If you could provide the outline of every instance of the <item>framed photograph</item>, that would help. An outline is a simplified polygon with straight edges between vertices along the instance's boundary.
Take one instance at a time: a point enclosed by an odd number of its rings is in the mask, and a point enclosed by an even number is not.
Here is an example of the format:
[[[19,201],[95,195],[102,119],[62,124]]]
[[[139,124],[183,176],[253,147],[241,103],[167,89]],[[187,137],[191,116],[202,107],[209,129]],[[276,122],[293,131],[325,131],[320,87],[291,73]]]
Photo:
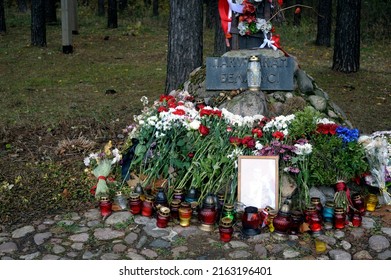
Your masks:
[[[241,202],[247,206],[253,206],[262,209],[268,206],[278,210],[279,200],[279,176],[278,172],[279,168],[279,156],[239,156],[238,161],[238,201]]]

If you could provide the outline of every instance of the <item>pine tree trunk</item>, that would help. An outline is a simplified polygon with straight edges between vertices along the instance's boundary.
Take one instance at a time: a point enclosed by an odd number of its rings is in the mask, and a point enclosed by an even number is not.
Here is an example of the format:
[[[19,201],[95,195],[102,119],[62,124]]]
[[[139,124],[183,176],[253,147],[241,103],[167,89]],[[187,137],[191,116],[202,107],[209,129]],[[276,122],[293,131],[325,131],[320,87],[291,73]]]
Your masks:
[[[331,37],[332,15],[332,0],[323,0],[318,2],[318,11],[317,32],[316,45],[330,47],[331,45]]]
[[[108,28],[117,28],[118,26],[117,6],[117,0],[109,0],[108,3]]]
[[[51,24],[56,24],[57,22],[56,5],[56,0],[45,0],[45,5],[46,19],[46,23]]]
[[[17,0],[17,3],[19,12],[24,13],[28,12],[27,11],[27,4],[26,0]]]
[[[359,70],[360,62],[360,22],[361,0],[337,0],[337,12],[335,36],[333,64],[332,69],[340,72],[349,73],[356,72]]]
[[[209,0],[204,2],[206,2],[206,12],[205,27],[209,29],[211,29],[215,27],[216,23],[219,19],[219,17],[216,17],[215,10],[215,6],[217,6],[217,0]]]
[[[189,0],[185,1],[181,0],[170,0],[170,13],[169,26],[168,45],[167,68],[166,86],[165,91],[168,93],[179,88],[188,78],[191,71],[202,65],[203,41],[203,0]]]
[[[105,16],[105,0],[98,0],[98,16]]]
[[[121,12],[121,13],[125,11],[128,5],[128,0],[119,0],[119,4],[118,2],[119,8],[119,12]]]
[[[158,17],[159,15],[159,1],[157,0],[153,0],[152,6],[153,10],[153,15],[154,17]]]
[[[46,35],[45,6],[44,0],[32,0],[31,11],[31,43],[33,46],[37,46],[44,47],[47,45],[46,39]]]
[[[5,15],[4,0],[0,0],[0,35],[6,33],[6,28]]]

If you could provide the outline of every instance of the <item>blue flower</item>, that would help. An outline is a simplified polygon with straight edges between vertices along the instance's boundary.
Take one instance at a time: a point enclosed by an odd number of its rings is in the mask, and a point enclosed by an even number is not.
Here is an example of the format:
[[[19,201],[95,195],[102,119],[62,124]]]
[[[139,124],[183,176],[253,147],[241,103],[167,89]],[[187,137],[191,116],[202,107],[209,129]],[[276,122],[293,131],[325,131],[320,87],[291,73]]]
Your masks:
[[[352,142],[353,141],[357,141],[359,137],[359,133],[358,129],[350,129],[346,127],[340,126],[338,126],[336,130],[336,135],[342,139],[344,143]]]

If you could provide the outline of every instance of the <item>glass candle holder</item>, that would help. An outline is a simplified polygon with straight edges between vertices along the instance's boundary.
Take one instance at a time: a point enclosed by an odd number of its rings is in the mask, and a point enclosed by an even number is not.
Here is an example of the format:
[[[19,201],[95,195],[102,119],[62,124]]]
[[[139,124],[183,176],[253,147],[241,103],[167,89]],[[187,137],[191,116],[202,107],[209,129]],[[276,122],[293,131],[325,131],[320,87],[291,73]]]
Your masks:
[[[185,199],[185,197],[182,189],[175,189],[173,193],[173,200],[180,200],[178,201],[183,202]]]
[[[234,231],[232,224],[233,224],[232,220],[228,217],[223,217],[220,222],[219,228],[220,240],[224,242],[228,242],[232,239],[232,235]]]
[[[173,219],[179,219],[179,209],[181,202],[179,199],[173,199],[171,202],[170,206],[170,210],[171,216]]]
[[[112,212],[112,202],[106,197],[101,197],[99,205],[101,214],[101,216],[105,217],[109,216]]]
[[[192,216],[192,210],[189,203],[185,202],[182,202],[179,209],[179,216],[180,224],[182,227],[186,227],[190,226],[190,220]]]
[[[132,193],[131,195],[130,193],[129,203],[129,207],[130,211],[133,215],[140,214],[142,206],[142,202],[139,193]]]
[[[128,207],[127,199],[125,197],[122,193],[121,191],[118,191],[113,199],[112,209],[113,211],[117,211],[126,210]]]
[[[352,196],[352,203],[354,208],[362,215],[365,213],[365,203],[364,199],[361,194],[356,194]]]
[[[309,205],[309,207],[308,205],[304,211],[305,216],[305,220],[304,221],[309,224],[310,224],[311,220],[312,220],[312,216],[317,213],[316,207],[313,205]]]
[[[154,204],[155,209],[157,209],[157,211],[160,207],[165,206],[163,207],[168,207],[168,200],[166,195],[164,191],[164,188],[160,187],[156,189],[158,190],[157,191],[155,195]]]
[[[323,204],[322,206],[321,201],[319,197],[311,197],[310,201],[312,205],[314,205],[317,211],[321,214],[322,214],[323,208]]]
[[[320,215],[316,209],[315,212],[311,215],[309,223],[309,227],[312,233],[312,234],[316,235],[321,233],[322,229],[322,220]]]
[[[243,233],[248,236],[251,236],[256,235],[260,233],[260,216],[258,212],[258,207],[249,206],[245,208],[242,218],[242,223]]]
[[[334,209],[334,228],[338,229],[342,229],[345,228],[346,222],[346,214],[344,209],[339,207],[338,207]]]
[[[362,223],[362,217],[361,213],[357,211],[358,212],[354,212],[352,216],[351,220],[353,227],[360,227]]]
[[[153,197],[149,195],[146,195],[145,198],[146,199],[142,202],[141,215],[147,217],[151,217],[153,213]]]
[[[232,204],[227,203],[223,205],[222,214],[221,213],[221,218],[227,217],[231,219],[234,224],[236,217],[235,209],[233,204]]]
[[[291,220],[290,227],[288,233],[291,235],[296,235],[300,232],[300,228],[304,220],[302,212],[298,210],[294,210],[291,214]]]
[[[201,223],[200,228],[201,230],[208,231],[213,231],[215,222],[216,222],[217,216],[217,212],[214,205],[204,205],[200,211],[199,212],[199,219]]]
[[[170,209],[167,207],[163,206],[161,207],[160,207],[158,212],[157,217],[156,223],[157,227],[162,228],[168,227],[167,226],[170,219]]]
[[[275,232],[279,234],[287,234],[287,233],[290,228],[291,222],[291,216],[289,212],[285,212],[280,210],[277,215],[273,220],[274,233]]]
[[[376,208],[378,203],[378,199],[377,195],[373,194],[369,194],[367,197],[366,208],[367,211],[371,212],[375,211]]]
[[[276,216],[277,216],[278,212],[278,210],[272,209],[273,210],[269,210],[267,218],[267,222],[266,223],[268,227],[270,232],[274,232],[274,228],[273,221]]]
[[[194,223],[197,223],[199,220],[199,203],[196,201],[194,201],[190,203],[190,207],[192,211],[192,216],[190,221]]]
[[[322,214],[324,222],[327,223],[333,223],[334,215],[334,206],[335,206],[334,202],[328,200],[323,208]]]

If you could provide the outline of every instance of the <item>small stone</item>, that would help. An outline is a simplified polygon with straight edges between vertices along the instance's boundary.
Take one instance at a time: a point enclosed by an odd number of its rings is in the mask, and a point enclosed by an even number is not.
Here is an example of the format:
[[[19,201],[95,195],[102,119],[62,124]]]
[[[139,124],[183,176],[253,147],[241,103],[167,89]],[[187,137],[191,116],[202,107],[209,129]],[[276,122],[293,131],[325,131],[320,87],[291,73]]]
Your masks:
[[[259,258],[264,259],[266,259],[268,254],[267,253],[267,249],[263,246],[260,244],[256,244],[254,248],[254,250],[259,257]]]
[[[16,243],[12,242],[7,242],[0,244],[0,253],[11,253],[15,251],[17,251],[18,248],[17,247]]]
[[[147,241],[147,236],[143,235],[143,237],[142,235],[136,246],[137,250],[138,249],[142,248],[146,243]]]
[[[113,212],[106,220],[105,223],[108,225],[112,225],[128,223],[129,221],[133,216],[129,211],[121,211],[117,212]]]
[[[358,252],[353,255],[353,260],[370,260],[374,258],[369,254],[369,252],[365,250],[364,250]]]
[[[74,258],[77,258],[78,254],[77,252],[76,252],[68,252],[67,255],[68,257],[76,259]]]
[[[338,239],[341,239],[345,237],[345,233],[344,232],[340,230],[336,230],[334,233],[334,237]]]
[[[75,250],[79,251],[83,250],[84,244],[82,243],[75,243],[71,245],[71,248]]]
[[[102,260],[117,260],[121,257],[120,256],[114,253],[107,253],[103,254],[100,258]]]
[[[329,236],[325,235],[322,235],[316,238],[322,241],[331,246],[335,245],[337,241],[336,240],[334,237]]]
[[[245,248],[249,247],[246,243],[239,241],[230,241],[229,243],[231,247],[235,249],[240,248]]]
[[[20,259],[29,260],[31,260],[36,259],[39,255],[40,257],[40,252],[34,252],[36,253],[32,253],[27,255],[20,256]]]
[[[390,243],[386,237],[379,235],[373,235],[375,236],[371,236],[368,241],[370,249],[371,249],[379,253],[380,252],[390,247]]]
[[[300,254],[300,253],[292,249],[286,249],[288,250],[284,250],[283,255],[285,259],[290,259],[298,257]]]
[[[54,245],[52,249],[53,253],[56,254],[60,254],[64,252],[65,252],[65,248],[59,245]]]
[[[98,255],[99,257],[100,252],[94,253],[90,251],[86,251],[86,253],[85,251],[82,257],[82,259],[86,259],[85,260],[96,258]]]
[[[42,260],[59,260],[60,258],[59,256],[50,254],[46,254],[48,255],[43,256]]]
[[[150,222],[151,218],[150,217],[146,217],[141,215],[136,215],[134,218],[134,222],[137,224],[145,225]]]
[[[382,226],[381,231],[391,237],[391,228],[389,227],[383,227]]]
[[[101,224],[100,220],[93,220],[88,222],[87,221],[87,226],[91,228],[92,227],[96,227],[100,225]]]
[[[240,250],[236,251],[235,251],[229,254],[229,256],[233,259],[245,259],[250,257],[251,255],[248,251]]]
[[[12,232],[12,238],[20,238],[24,237],[28,234],[35,231],[34,227],[32,226],[24,226],[24,227],[17,229]]]
[[[343,249],[345,250],[349,250],[352,246],[350,243],[344,240],[342,240],[341,243]]]
[[[179,258],[182,253],[186,253],[188,251],[188,247],[186,246],[179,246],[174,248],[173,247],[172,252],[173,258],[175,259]]]
[[[130,233],[125,237],[124,241],[129,245],[131,245],[137,240],[138,236],[136,233],[132,232]]]
[[[142,256],[134,252],[130,252],[126,255],[129,259],[134,260],[145,260],[145,257]]]
[[[155,240],[154,240],[148,245],[155,248],[167,248],[171,246],[170,242],[165,241],[161,239],[157,239]]]
[[[125,234],[124,232],[115,230],[108,228],[99,228],[94,231],[94,237],[98,240],[109,240],[119,238],[124,236]]]
[[[362,218],[362,222],[361,227],[365,229],[370,229],[374,228],[376,223],[373,219],[369,217],[363,216]]]
[[[76,234],[69,236],[69,239],[74,242],[80,242],[82,243],[88,241],[89,237],[89,234],[87,233],[79,233],[81,234]]]
[[[327,107],[327,100],[323,97],[318,96],[316,95],[312,95],[310,96],[309,97],[309,101],[312,106],[318,111],[323,112]]]
[[[380,253],[379,253],[377,258],[381,260],[391,260],[391,250],[385,250],[384,252]]]
[[[140,253],[145,256],[149,259],[154,259],[158,257],[158,254],[154,251],[150,249],[143,249]]]
[[[303,70],[299,69],[295,73],[298,85],[298,86],[301,92],[305,94],[312,92],[313,92],[314,89],[312,81],[310,78]]]
[[[121,253],[126,251],[127,247],[126,245],[122,244],[115,244],[113,247],[113,252],[116,253]]]
[[[351,255],[347,252],[343,250],[338,249],[334,249],[329,251],[329,256],[334,260],[350,260],[352,259]]]
[[[40,245],[44,243],[46,239],[50,238],[52,235],[52,233],[50,232],[46,232],[42,233],[38,233],[34,235],[34,240],[35,244]]]
[[[253,236],[251,236],[248,240],[248,242],[253,243],[257,243],[268,240],[270,239],[271,235],[270,233],[263,233]]]
[[[359,239],[363,237],[365,233],[365,230],[364,229],[360,227],[361,228],[353,228],[350,233],[353,237],[355,239]]]
[[[85,214],[84,212],[84,217],[88,220],[99,220],[101,217],[100,211],[97,209],[92,209],[88,210]]]
[[[45,219],[43,222],[43,224],[48,225],[52,225],[56,222],[54,220],[50,219]]]

